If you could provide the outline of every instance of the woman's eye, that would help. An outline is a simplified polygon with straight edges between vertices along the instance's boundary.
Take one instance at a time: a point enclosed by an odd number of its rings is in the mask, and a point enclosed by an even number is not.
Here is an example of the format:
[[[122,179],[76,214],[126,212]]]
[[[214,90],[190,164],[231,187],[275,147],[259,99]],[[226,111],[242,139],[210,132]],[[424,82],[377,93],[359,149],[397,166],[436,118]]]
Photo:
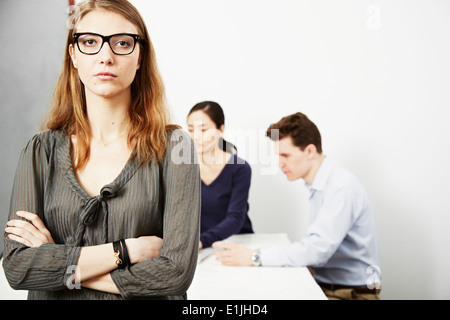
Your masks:
[[[130,43],[126,41],[120,41],[116,43],[116,46],[121,47],[129,47],[130,45]]]
[[[83,40],[83,45],[90,46],[94,46],[96,43],[96,41],[92,39],[87,39]]]

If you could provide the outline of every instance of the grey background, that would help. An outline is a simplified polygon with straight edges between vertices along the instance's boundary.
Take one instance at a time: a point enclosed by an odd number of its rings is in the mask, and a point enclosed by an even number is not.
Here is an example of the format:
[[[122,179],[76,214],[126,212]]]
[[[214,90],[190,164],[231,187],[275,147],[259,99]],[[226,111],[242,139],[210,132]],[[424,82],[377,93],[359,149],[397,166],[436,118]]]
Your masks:
[[[61,68],[67,30],[66,24],[67,16],[67,2],[59,0],[46,0],[42,1],[28,0],[0,0],[0,42],[2,46],[0,53],[0,143],[2,152],[0,162],[0,227],[5,228],[9,209],[10,195],[15,171],[20,153],[30,138],[37,133],[43,118],[51,102],[54,87]],[[0,241],[0,252],[3,252],[3,241]]]

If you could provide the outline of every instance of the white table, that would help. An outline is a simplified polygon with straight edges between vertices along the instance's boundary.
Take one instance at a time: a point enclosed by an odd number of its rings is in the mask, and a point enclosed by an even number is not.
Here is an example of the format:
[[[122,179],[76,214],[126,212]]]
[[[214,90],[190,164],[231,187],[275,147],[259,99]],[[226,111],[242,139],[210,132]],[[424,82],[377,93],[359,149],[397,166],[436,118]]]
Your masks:
[[[317,284],[306,267],[239,267],[225,266],[215,259],[212,248],[208,248],[201,251],[199,255],[199,260],[193,281],[187,293],[188,299],[193,300],[282,300],[327,299],[323,292]],[[251,248],[277,247],[289,244],[290,242],[286,234],[249,234],[245,235],[235,235],[224,241],[232,243],[238,243]]]

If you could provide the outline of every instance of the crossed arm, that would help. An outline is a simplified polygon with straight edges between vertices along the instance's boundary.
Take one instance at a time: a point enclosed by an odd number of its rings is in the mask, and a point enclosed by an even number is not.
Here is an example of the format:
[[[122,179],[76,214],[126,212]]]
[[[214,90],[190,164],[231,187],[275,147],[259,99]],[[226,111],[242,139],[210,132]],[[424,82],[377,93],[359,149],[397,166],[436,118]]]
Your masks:
[[[79,256],[74,278],[75,282],[80,282],[83,287],[116,294],[120,294],[109,273],[117,268],[116,259],[113,254],[113,246],[111,242],[106,244],[86,247],[82,248]],[[8,234],[8,238],[18,242],[29,247],[38,247],[46,243],[55,243],[51,234],[42,221],[36,214],[24,211],[19,211],[15,214],[27,220],[12,220],[8,221],[5,230]],[[125,240],[131,263],[133,264],[154,258],[159,255],[160,250],[162,243],[162,239],[155,236],[144,236],[137,238],[130,238]]]

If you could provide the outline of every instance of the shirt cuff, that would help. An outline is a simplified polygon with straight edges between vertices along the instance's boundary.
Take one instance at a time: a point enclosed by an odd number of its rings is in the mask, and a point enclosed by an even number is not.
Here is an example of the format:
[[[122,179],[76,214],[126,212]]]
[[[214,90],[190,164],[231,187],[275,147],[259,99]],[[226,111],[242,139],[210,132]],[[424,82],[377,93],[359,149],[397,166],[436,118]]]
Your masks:
[[[277,267],[282,266],[278,253],[279,248],[266,248],[260,250],[260,257],[262,266],[268,266]]]
[[[124,299],[129,300],[127,299],[132,299],[132,295],[131,294],[126,288],[126,286],[121,276],[126,269],[129,269],[127,268],[125,269],[116,269],[110,272],[111,277],[116,286],[119,291],[120,294]]]
[[[204,248],[211,247],[214,241],[208,237],[204,234],[203,233],[200,237],[200,241],[202,242],[202,247]]]

